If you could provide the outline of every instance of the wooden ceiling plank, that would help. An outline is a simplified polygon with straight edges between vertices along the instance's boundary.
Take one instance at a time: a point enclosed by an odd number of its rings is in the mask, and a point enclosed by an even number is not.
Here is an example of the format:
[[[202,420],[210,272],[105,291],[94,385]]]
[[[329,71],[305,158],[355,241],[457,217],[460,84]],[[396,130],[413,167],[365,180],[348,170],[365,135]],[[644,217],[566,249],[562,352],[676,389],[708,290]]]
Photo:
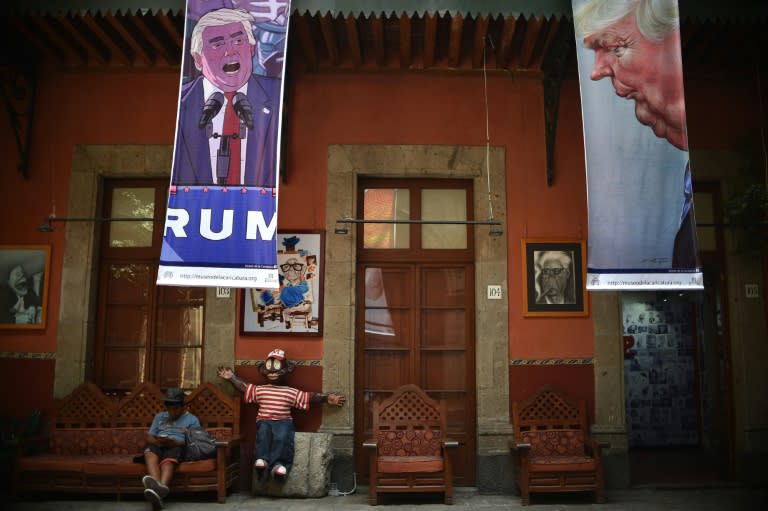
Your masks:
[[[542,30],[547,30],[546,38],[543,45],[541,52],[534,56],[533,60],[529,63],[532,69],[541,70],[543,59],[550,48],[553,40],[560,29],[561,22],[556,18],[554,17],[549,21],[543,24]]]
[[[19,31],[22,36],[27,39],[24,41],[25,45],[28,39],[39,51],[45,58],[51,58],[60,59],[62,55],[59,48],[55,48],[48,44],[44,39],[40,37],[39,32],[29,29],[22,19],[14,16],[9,19],[9,24]]]
[[[179,51],[177,55],[174,55],[155,35],[153,31],[146,23],[146,17],[151,16],[149,13],[145,15],[136,15],[132,17],[133,22],[144,37],[156,51],[158,56],[164,60],[166,64],[171,65],[178,64],[181,59],[181,52]]]
[[[352,14],[348,14],[345,20],[347,31],[348,42],[354,66],[357,67],[362,64],[362,56],[360,44],[359,33],[357,25],[357,19]]]
[[[295,28],[301,49],[308,69],[313,70],[317,69],[318,65],[318,60],[310,32],[308,18],[310,14],[297,14],[292,24]]]
[[[399,42],[400,66],[403,69],[409,69],[412,61],[412,24],[410,16],[404,12],[400,17],[399,29],[400,33]]]
[[[138,63],[146,65],[150,65],[154,64],[154,58],[148,54],[142,46],[137,41],[133,34],[131,34],[122,22],[109,11],[104,17],[107,22],[123,39],[133,52],[133,56],[128,56],[129,60],[134,60],[134,65]]]
[[[463,31],[464,18],[460,13],[456,13],[451,20],[451,24],[449,40],[448,57],[448,65],[452,68],[457,68],[459,65],[461,49],[461,43]]]
[[[183,50],[183,24],[180,32],[169,11],[169,14],[165,14],[159,11],[155,16],[155,17],[174,43],[180,52]]]
[[[478,69],[483,67],[483,56],[486,55],[486,43],[488,32],[489,19],[488,16],[477,17],[475,24],[475,30],[473,40],[473,47],[472,64],[473,68]]]
[[[333,21],[329,13],[320,18],[320,27],[331,65],[336,67],[339,63],[339,51],[335,36],[333,25]]]
[[[127,66],[131,65],[131,59],[112,39],[101,27],[93,16],[86,14],[82,18],[83,22],[90,28],[93,33],[110,52],[112,57],[118,60],[123,64]]]
[[[523,69],[530,69],[532,57],[538,37],[539,37],[542,23],[541,19],[532,16],[528,21],[524,40],[519,53],[519,66]]]
[[[86,51],[81,51],[73,46],[69,41],[61,36],[48,21],[44,16],[37,16],[30,19],[34,22],[50,41],[58,46],[65,55],[67,60],[78,65],[87,65]]]
[[[116,55],[113,50],[110,56],[110,50],[103,48],[97,48],[73,25],[69,18],[60,15],[55,17],[57,21],[69,34],[72,38],[76,40],[78,44],[85,48],[90,57],[94,58],[99,65],[107,65],[111,56],[113,56],[122,61],[123,64],[128,64],[127,60],[123,58],[122,52],[118,51]],[[105,46],[107,42],[101,41]],[[97,39],[101,39],[97,34]]]
[[[497,49],[497,64],[500,69],[508,66],[512,43],[514,36],[517,19],[510,15],[505,18],[499,45]]]
[[[435,56],[437,33],[437,19],[435,15],[428,13],[425,16],[424,41],[423,59],[424,63],[424,68],[428,69],[434,66],[435,60]]]
[[[370,19],[371,30],[374,53],[377,65],[380,67],[384,65],[386,61],[384,43],[384,31],[383,20],[381,16],[372,15]]]

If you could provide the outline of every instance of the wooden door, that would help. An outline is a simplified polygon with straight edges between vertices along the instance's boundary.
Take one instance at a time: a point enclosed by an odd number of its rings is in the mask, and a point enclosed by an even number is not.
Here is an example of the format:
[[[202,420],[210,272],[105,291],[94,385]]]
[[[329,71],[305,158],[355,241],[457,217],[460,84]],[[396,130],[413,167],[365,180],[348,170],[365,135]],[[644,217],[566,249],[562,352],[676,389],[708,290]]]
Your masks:
[[[203,359],[205,288],[157,286],[156,282],[167,196],[167,179],[113,179],[105,181],[103,217],[113,219],[102,224],[101,249],[99,255],[99,281],[93,380],[105,390],[120,392],[128,391],[144,381],[151,381],[163,387],[193,388],[201,384]]]
[[[413,383],[424,389],[432,398],[445,400],[448,408],[448,428],[450,436],[459,441],[459,448],[452,451],[454,463],[454,481],[457,486],[475,485],[476,420],[475,385],[474,265],[472,259],[471,226],[446,229],[444,242],[450,249],[434,249],[432,241],[422,243],[422,225],[412,224],[396,232],[392,229],[359,229],[361,242],[358,248],[355,337],[356,354],[355,387],[355,445],[359,447],[371,434],[371,402],[389,396],[400,384]],[[370,199],[380,208],[384,202],[387,209],[415,219],[429,207],[418,202],[423,190],[437,190],[444,186],[453,186],[452,197],[464,197],[453,193],[466,183],[455,182],[371,180],[362,182],[360,195]],[[367,453],[358,448],[355,459],[356,470],[366,481],[368,476]],[[386,235],[390,238],[384,248],[377,245]],[[360,213],[372,217],[371,209],[366,209]],[[372,189],[382,193],[367,193]],[[368,246],[366,240],[373,240]]]

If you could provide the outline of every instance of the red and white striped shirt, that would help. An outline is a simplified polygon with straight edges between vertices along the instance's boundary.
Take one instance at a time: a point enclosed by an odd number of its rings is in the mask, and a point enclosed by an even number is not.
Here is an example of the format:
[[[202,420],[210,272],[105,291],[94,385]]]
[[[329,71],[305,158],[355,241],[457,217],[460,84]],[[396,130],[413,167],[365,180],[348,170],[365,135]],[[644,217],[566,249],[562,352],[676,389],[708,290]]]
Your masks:
[[[258,385],[248,384],[245,393],[245,401],[248,403],[257,403],[259,406],[257,420],[288,420],[292,419],[291,412],[291,408],[295,408],[306,411],[309,407],[309,393],[291,387],[272,385]]]

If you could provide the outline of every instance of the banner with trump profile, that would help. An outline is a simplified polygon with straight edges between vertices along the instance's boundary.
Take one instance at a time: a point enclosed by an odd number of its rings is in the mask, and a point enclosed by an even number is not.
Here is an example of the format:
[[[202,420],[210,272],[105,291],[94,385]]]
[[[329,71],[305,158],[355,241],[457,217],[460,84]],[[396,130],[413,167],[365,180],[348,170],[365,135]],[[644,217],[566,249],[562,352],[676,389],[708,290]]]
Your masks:
[[[572,0],[581,96],[587,178],[589,229],[586,286],[591,290],[703,289],[703,281],[698,256],[687,134],[677,0]]]
[[[285,51],[291,0],[187,0],[184,45],[176,131],[167,213],[157,281],[161,285],[274,288],[278,286],[277,253],[277,206],[280,133]]]

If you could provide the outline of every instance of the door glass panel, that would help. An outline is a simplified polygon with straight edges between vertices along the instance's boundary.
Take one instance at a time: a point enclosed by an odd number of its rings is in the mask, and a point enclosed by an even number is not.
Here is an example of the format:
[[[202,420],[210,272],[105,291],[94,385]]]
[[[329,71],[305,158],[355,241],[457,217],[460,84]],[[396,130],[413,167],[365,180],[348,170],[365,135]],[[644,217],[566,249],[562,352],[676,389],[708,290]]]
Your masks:
[[[155,188],[134,188],[124,187],[122,188],[114,188],[111,200],[111,218],[154,218],[155,202]],[[109,227],[109,247],[151,247],[153,239],[153,221],[111,221]]]
[[[160,387],[172,387],[191,388],[196,386],[200,383],[201,361],[201,348],[184,348],[180,349],[157,349],[155,359],[155,375],[154,380]]]
[[[149,293],[150,273],[150,269],[148,265],[140,264],[112,264],[109,268],[108,301],[111,303],[126,303],[131,304],[146,303]]]
[[[402,381],[408,381],[411,368],[410,367],[411,356],[409,350],[388,350],[386,351],[368,351],[366,354],[365,369],[366,373],[366,390],[381,391],[392,391],[400,385]]]
[[[377,189],[364,189],[363,207],[364,211],[363,216],[364,220],[410,220],[410,195],[407,189]],[[406,224],[377,224],[363,224],[363,246],[367,249],[405,249],[409,248],[410,225]]]
[[[464,268],[445,268],[431,269],[422,270],[422,277],[424,281],[422,288],[424,297],[422,299],[425,306],[432,307],[447,306],[449,307],[464,306],[467,301],[465,272]]]
[[[421,358],[421,369],[423,385],[428,391],[462,391],[466,380],[465,375],[466,362],[464,356],[464,350],[459,350],[455,351],[422,351]]]
[[[422,345],[426,347],[433,348],[463,347],[467,334],[465,317],[467,313],[465,309],[458,310],[422,310],[422,330],[424,333],[422,339]]]
[[[157,344],[161,346],[202,346],[203,330],[203,320],[205,288],[192,287],[158,286],[157,324]]]
[[[134,349],[105,348],[104,353],[104,365],[109,369],[104,372],[102,386],[112,389],[132,389],[138,384],[143,382],[144,368],[146,357],[146,352],[144,348]]]
[[[365,348],[408,348],[411,344],[411,312],[407,306],[410,301],[407,282],[408,272],[398,268],[383,270],[378,267],[367,267],[365,271]]]
[[[467,220],[466,201],[466,189],[422,189],[421,196],[422,220],[441,221]],[[461,224],[423,224],[421,245],[425,249],[467,249],[467,225]]]

